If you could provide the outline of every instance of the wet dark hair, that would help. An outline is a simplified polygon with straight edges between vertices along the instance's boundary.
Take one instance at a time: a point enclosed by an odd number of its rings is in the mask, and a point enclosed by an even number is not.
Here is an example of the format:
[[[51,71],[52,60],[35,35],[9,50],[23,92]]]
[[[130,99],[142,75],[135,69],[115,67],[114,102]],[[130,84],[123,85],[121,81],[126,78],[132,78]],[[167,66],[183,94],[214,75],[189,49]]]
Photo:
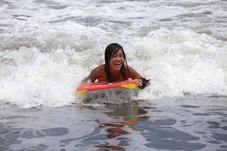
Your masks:
[[[105,64],[104,68],[107,78],[107,82],[112,82],[111,76],[110,73],[110,60],[113,56],[117,54],[119,50],[122,50],[125,64],[126,64],[128,72],[129,72],[127,62],[125,53],[122,46],[117,43],[112,43],[108,45],[105,50]],[[120,71],[124,78],[125,81],[126,79],[126,75],[124,65],[124,63],[121,67]]]

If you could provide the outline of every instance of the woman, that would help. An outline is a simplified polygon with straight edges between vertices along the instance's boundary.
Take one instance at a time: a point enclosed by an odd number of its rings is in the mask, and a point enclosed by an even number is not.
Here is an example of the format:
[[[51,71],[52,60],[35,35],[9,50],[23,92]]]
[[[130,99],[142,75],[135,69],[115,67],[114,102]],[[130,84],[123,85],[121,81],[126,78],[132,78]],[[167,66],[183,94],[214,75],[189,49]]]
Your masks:
[[[149,80],[147,80],[141,76],[138,72],[131,67],[127,65],[127,63],[125,53],[121,45],[120,45],[116,43],[112,43],[107,46],[105,50],[105,64],[100,65],[91,71],[91,72],[88,77],[86,77],[83,81],[83,82],[87,82],[89,79],[91,82],[95,82],[96,81],[101,83],[102,82],[108,82],[106,83],[113,82],[118,82],[128,80],[129,78],[134,79],[133,81],[138,87],[142,89],[149,85]]]

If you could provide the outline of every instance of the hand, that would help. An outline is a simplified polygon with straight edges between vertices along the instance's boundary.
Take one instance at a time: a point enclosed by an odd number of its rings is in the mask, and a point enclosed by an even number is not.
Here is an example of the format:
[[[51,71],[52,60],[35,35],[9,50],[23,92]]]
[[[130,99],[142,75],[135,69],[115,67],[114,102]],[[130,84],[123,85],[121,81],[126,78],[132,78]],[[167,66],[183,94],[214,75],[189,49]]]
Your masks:
[[[134,79],[133,81],[135,85],[140,86],[142,86],[143,82],[142,79]]]

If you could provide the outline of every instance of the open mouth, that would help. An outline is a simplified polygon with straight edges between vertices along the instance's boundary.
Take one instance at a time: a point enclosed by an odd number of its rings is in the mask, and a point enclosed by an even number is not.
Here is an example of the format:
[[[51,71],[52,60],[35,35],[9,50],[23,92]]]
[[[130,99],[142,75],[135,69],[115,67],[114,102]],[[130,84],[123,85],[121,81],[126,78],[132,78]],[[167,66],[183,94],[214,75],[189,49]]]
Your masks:
[[[114,63],[114,66],[120,68],[122,64],[120,63]]]

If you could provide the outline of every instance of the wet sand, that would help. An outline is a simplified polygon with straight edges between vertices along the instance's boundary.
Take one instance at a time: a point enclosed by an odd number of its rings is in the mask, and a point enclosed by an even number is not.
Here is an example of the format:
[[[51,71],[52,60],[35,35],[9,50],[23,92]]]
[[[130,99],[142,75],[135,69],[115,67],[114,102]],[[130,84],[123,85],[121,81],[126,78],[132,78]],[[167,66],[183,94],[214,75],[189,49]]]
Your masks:
[[[58,150],[65,151],[70,150],[81,151],[96,150],[100,151],[109,150],[131,151],[136,150],[193,150],[216,151],[227,151],[227,98],[221,97],[185,97],[183,98],[169,98],[158,100],[139,101],[120,105],[92,105],[87,104],[81,105],[75,105],[58,108],[50,108],[44,107],[28,109],[9,108],[1,109],[0,122],[0,150],[27,150],[34,150],[38,151],[47,150]]]

